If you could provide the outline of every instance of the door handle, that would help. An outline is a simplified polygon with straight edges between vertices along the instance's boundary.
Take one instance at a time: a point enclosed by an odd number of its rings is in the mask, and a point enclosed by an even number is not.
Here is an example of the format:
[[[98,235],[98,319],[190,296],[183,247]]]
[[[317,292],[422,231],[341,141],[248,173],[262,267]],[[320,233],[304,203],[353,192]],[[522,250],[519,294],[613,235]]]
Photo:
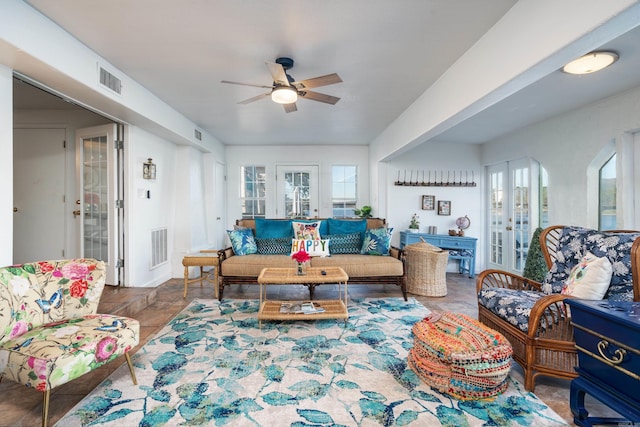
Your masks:
[[[14,207],[13,210],[14,214],[16,212],[18,212],[18,208],[16,207]]]
[[[79,210],[74,210],[73,212],[74,218],[78,216],[79,216],[81,211]]]
[[[512,231],[513,229],[513,227],[509,226],[507,226],[506,229],[508,231]]]

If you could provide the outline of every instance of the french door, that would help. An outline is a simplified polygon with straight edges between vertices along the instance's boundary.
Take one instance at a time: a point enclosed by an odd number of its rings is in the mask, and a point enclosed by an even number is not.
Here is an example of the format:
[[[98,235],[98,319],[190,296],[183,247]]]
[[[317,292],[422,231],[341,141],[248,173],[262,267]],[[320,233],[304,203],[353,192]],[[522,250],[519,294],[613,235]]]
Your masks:
[[[78,209],[74,212],[79,228],[80,249],[82,257],[93,258],[104,261],[107,267],[106,282],[110,284],[120,284],[121,276],[119,257],[120,236],[118,223],[121,213],[121,202],[117,204],[119,183],[117,170],[119,163],[114,144],[118,130],[116,123],[76,130],[76,154],[79,165],[80,196],[76,201]]]
[[[534,160],[524,159],[504,163],[489,167],[487,171],[489,213],[488,218],[489,253],[488,268],[497,269],[518,273],[523,271],[531,236],[538,224],[538,182],[539,166]]]
[[[277,206],[276,215],[279,217],[294,218],[301,217],[313,218],[318,216],[318,165],[302,166],[288,166],[276,166],[277,186]]]

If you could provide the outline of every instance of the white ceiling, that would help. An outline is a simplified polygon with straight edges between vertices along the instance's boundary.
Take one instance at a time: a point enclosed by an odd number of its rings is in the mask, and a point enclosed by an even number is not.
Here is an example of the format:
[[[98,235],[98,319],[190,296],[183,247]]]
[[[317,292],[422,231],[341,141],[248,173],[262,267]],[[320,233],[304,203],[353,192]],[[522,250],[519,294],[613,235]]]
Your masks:
[[[29,3],[122,71],[225,144],[369,144],[515,4],[515,0],[395,0],[151,0],[111,0],[107,2],[88,2],[84,0],[28,0]],[[557,72],[438,136],[438,140],[467,143],[480,143],[561,112],[640,84],[640,37],[637,30],[607,45],[621,53],[621,60],[605,73],[576,78]],[[244,106],[237,103],[267,91],[259,88],[222,84],[221,79],[270,86],[271,78],[264,61],[272,61],[281,56],[293,57],[296,65],[289,72],[297,81],[336,72],[344,82],[313,90],[342,98],[335,106],[303,99],[297,102],[298,111],[286,114],[281,106],[265,99]],[[29,107],[17,90],[16,107]]]

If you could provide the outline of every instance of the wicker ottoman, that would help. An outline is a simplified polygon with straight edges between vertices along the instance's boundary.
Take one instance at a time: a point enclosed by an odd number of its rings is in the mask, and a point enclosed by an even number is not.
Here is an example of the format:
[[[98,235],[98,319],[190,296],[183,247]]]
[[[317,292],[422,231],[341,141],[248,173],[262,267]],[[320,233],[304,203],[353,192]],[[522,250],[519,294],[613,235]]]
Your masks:
[[[508,386],[506,380],[510,371],[512,351],[510,343],[499,333],[487,327],[476,320],[464,315],[445,312],[447,313],[433,313],[413,326],[414,346],[408,355],[408,364],[421,379],[433,388],[463,400],[490,398],[501,394]]]
[[[449,252],[426,242],[424,241],[405,246],[406,266],[407,274],[406,283],[408,292],[414,294],[423,296],[438,297],[446,296],[447,292],[446,274]]]

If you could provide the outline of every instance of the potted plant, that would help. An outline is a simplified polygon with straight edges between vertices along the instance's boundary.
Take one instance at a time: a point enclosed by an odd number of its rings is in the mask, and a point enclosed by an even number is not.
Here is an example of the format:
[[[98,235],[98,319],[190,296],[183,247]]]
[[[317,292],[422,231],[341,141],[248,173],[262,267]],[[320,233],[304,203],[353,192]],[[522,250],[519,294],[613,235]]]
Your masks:
[[[418,215],[414,213],[411,218],[408,230],[410,232],[416,233],[419,232],[420,222]]]
[[[354,209],[354,214],[359,217],[364,219],[373,217],[372,216],[372,207],[366,205],[359,209]]]

